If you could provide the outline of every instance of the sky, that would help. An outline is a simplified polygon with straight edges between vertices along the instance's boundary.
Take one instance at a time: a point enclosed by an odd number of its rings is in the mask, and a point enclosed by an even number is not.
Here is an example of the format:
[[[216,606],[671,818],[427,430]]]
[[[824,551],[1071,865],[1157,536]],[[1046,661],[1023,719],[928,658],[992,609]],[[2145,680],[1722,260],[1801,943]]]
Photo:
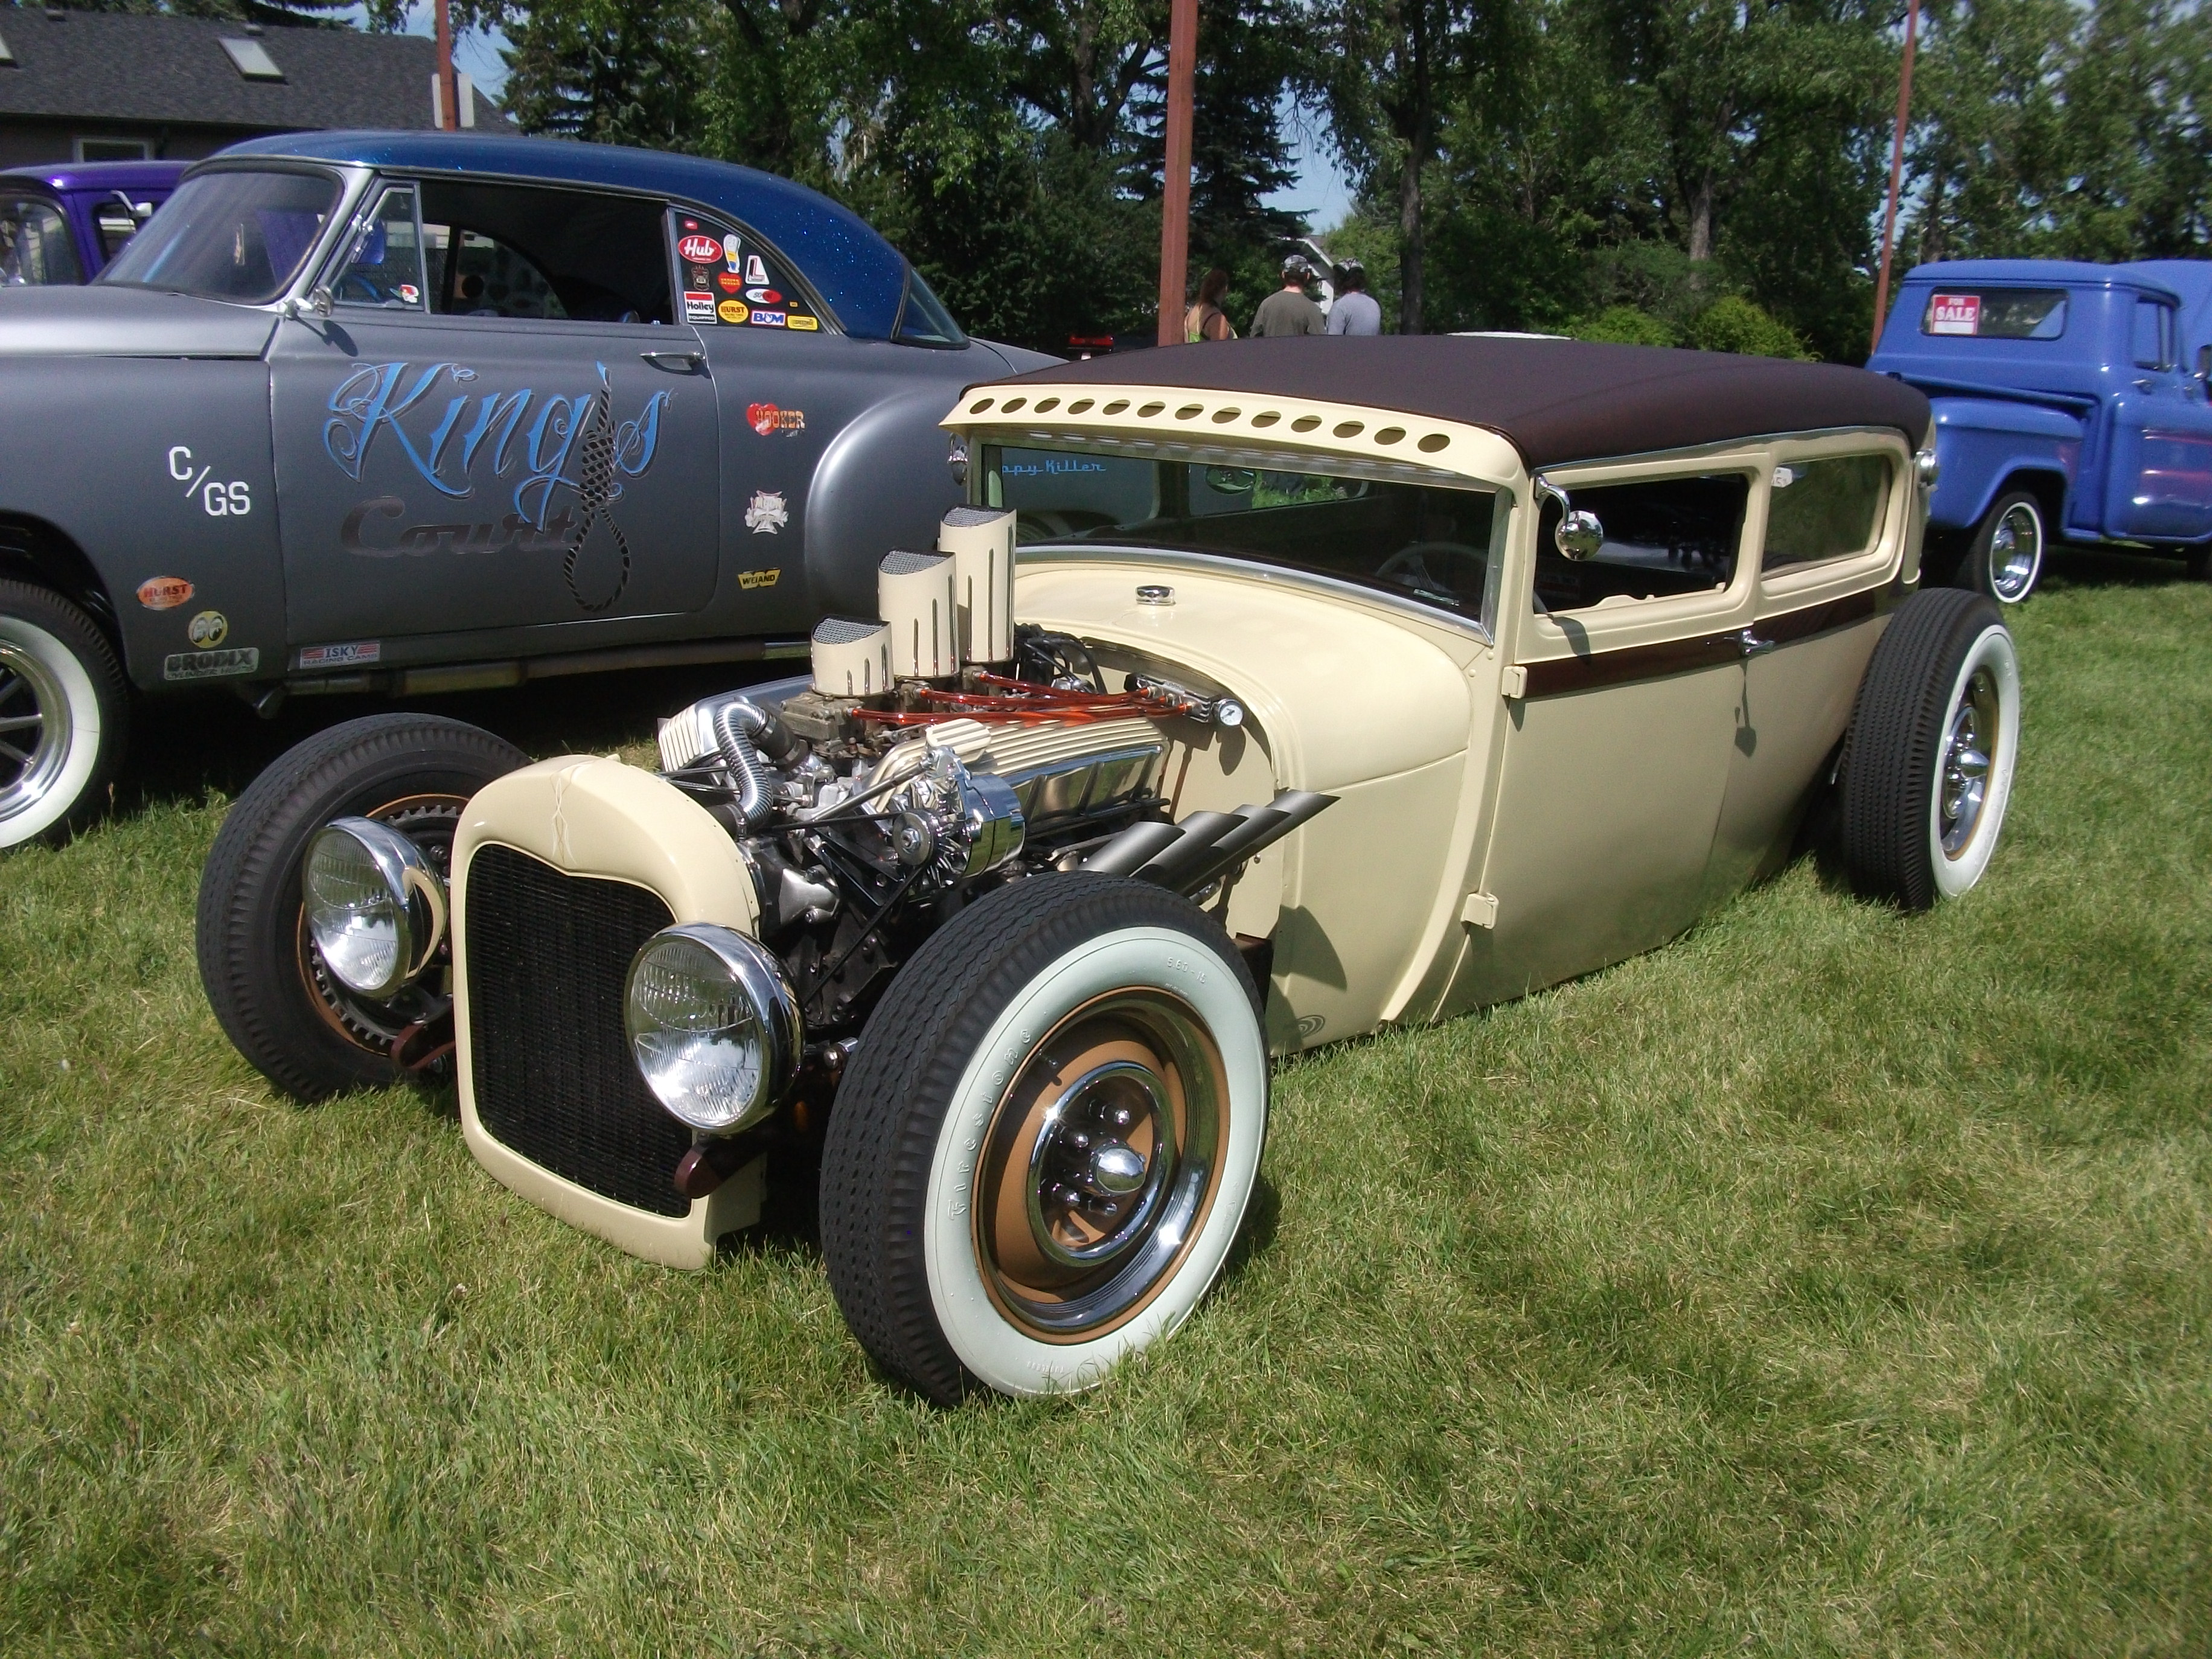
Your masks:
[[[1351,211],[1351,184],[1328,148],[1319,115],[1286,97],[1278,108],[1284,131],[1291,138],[1296,183],[1264,198],[1267,206],[1302,213],[1316,233],[1337,227]],[[507,72],[501,57],[505,38],[496,32],[468,31],[457,37],[455,49],[456,70],[471,76],[478,89],[489,98],[499,97]],[[428,3],[414,5],[410,11],[406,33],[427,37],[434,33],[434,9]],[[349,18],[356,27],[362,25],[364,15],[357,9]]]

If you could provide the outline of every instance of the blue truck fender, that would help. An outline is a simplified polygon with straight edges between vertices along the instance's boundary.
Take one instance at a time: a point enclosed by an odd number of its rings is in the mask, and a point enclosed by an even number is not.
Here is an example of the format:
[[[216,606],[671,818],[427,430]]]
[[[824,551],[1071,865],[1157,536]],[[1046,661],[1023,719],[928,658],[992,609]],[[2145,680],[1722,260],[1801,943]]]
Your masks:
[[[1964,530],[1977,525],[2001,494],[2027,487],[2045,497],[2055,532],[2060,523],[2072,523],[2075,507],[2071,498],[2087,428],[2081,415],[2049,404],[1992,398],[1938,396],[1932,399],[1941,472],[1929,507],[1930,525]]]

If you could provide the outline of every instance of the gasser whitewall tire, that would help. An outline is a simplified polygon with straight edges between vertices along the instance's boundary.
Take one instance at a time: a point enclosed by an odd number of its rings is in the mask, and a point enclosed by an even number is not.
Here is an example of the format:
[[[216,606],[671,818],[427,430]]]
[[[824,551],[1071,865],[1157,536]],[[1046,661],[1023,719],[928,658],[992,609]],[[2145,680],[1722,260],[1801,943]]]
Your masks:
[[[1146,882],[1081,875],[1039,877],[1012,884],[963,912],[910,960],[870,1021],[832,1117],[823,1164],[822,1237],[833,1287],[854,1332],[887,1371],[948,1404],[978,1386],[1018,1396],[1078,1389],[1099,1382],[1117,1362],[1176,1329],[1207,1291],[1231,1250],[1255,1184],[1265,1137],[1268,1083],[1267,1049],[1250,980],[1226,934],[1187,902]]]
[[[119,766],[127,724],[127,694],[119,668],[104,635],[76,606],[41,587],[0,580],[0,849],[61,834],[82,817]]]

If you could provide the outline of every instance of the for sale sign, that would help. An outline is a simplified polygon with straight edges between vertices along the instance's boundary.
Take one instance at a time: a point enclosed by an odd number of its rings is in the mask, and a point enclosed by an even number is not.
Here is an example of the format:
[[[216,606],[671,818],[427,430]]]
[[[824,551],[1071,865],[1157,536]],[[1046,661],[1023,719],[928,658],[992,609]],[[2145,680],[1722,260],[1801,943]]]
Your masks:
[[[1935,335],[1977,335],[1980,329],[1981,296],[1971,294],[1955,295],[1937,293],[1932,296],[1928,319],[1927,332]]]

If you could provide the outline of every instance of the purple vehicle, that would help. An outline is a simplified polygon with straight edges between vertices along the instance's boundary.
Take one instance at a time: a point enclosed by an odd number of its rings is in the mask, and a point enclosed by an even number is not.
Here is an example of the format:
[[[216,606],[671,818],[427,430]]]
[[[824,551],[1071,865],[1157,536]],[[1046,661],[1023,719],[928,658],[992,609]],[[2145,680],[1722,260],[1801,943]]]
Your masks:
[[[182,161],[121,161],[28,167],[0,171],[0,286],[75,285],[90,282],[113,258],[173,191],[188,163]]]

